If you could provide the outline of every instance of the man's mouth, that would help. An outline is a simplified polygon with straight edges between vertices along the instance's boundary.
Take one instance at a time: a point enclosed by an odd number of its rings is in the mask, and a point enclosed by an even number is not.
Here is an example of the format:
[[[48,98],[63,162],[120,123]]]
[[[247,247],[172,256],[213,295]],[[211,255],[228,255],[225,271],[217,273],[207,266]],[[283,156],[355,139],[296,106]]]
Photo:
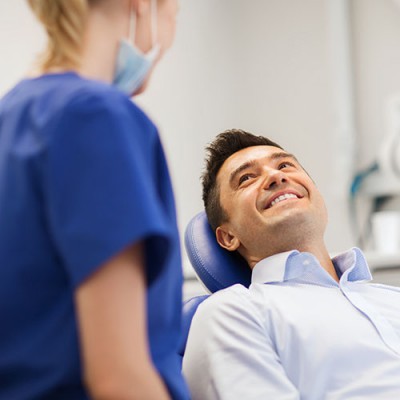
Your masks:
[[[267,204],[266,209],[270,208],[283,201],[285,201],[289,199],[298,199],[302,197],[293,193],[286,193],[276,197],[270,202]]]

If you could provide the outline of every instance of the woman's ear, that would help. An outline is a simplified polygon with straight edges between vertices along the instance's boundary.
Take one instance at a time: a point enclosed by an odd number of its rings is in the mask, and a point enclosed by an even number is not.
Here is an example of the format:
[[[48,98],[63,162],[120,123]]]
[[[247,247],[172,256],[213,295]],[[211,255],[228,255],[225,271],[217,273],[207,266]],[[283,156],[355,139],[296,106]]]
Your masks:
[[[225,227],[222,225],[223,226],[219,226],[216,230],[216,239],[219,245],[229,251],[234,251],[238,249],[240,245],[240,242],[238,238]]]

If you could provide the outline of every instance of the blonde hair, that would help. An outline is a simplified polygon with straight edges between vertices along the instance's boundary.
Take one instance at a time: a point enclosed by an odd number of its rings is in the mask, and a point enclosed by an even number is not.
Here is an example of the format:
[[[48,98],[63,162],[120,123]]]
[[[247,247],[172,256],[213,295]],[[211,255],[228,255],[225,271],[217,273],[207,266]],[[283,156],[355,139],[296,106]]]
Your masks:
[[[88,0],[27,0],[32,10],[36,16],[43,25],[47,33],[48,38],[47,47],[38,60],[40,69],[45,71],[55,67],[68,68],[75,68],[79,67],[81,59],[81,49],[83,37],[89,6],[94,1]]]

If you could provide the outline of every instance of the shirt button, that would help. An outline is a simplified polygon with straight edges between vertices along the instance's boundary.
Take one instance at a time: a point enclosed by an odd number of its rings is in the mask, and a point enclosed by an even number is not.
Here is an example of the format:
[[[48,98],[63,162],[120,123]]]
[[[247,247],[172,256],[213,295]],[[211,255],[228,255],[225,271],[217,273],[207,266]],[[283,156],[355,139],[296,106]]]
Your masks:
[[[303,263],[304,266],[306,266],[310,264],[310,261],[308,260],[304,260]]]

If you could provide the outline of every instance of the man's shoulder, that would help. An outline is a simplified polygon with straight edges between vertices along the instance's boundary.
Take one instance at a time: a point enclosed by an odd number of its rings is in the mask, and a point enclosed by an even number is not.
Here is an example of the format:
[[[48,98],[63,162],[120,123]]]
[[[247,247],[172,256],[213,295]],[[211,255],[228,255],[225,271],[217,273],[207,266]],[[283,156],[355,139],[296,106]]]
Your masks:
[[[197,320],[207,320],[210,324],[213,321],[220,322],[224,319],[243,317],[257,318],[256,317],[258,313],[256,303],[250,290],[241,284],[236,284],[225,289],[220,290],[210,296],[204,301],[200,305],[197,310],[195,316]]]
[[[244,286],[240,284],[236,284],[221,290],[219,290],[208,297],[202,304],[202,306],[212,307],[230,303],[231,302],[236,302],[237,299],[242,297],[246,298],[250,296],[249,289]]]

